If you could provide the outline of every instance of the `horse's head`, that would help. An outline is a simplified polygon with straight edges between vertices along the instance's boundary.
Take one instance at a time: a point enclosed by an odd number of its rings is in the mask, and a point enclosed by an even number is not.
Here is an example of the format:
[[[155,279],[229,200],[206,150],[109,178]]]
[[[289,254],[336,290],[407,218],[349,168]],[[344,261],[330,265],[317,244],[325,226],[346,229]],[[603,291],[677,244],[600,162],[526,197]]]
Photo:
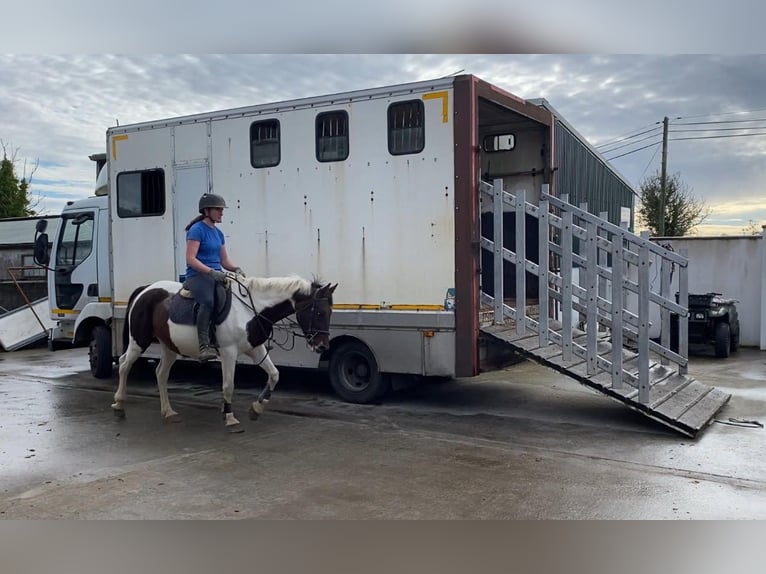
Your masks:
[[[337,286],[328,284],[322,285],[315,281],[312,285],[310,295],[295,295],[295,313],[297,321],[303,332],[311,349],[319,354],[329,349],[329,331],[332,309],[332,295]]]

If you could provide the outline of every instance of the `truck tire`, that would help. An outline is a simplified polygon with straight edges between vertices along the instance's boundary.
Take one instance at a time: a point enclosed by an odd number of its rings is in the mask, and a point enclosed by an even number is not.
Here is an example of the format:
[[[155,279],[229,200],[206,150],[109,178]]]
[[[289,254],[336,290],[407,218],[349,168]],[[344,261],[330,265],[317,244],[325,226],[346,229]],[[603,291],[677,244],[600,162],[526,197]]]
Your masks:
[[[374,356],[367,346],[357,341],[347,341],[334,351],[330,358],[329,371],[330,382],[335,392],[344,400],[348,402],[364,404],[372,402],[384,396],[391,389],[391,380],[389,375],[380,372]]]
[[[98,325],[93,328],[89,349],[89,360],[91,372],[94,377],[101,379],[110,378],[112,374],[113,363],[112,350],[111,334],[108,328],[102,325]]]
[[[725,358],[729,356],[731,347],[731,332],[729,324],[725,322],[719,322],[715,328],[715,355],[721,358]]]

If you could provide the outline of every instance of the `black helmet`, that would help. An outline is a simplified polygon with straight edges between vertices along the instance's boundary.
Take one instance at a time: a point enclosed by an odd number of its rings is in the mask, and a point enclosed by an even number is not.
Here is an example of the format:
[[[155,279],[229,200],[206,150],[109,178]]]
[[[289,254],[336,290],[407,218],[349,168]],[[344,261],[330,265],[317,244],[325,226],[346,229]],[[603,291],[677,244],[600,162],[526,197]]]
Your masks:
[[[223,208],[227,207],[224,198],[215,194],[207,193],[202,195],[199,201],[199,210],[200,214],[204,214],[204,208],[214,208],[218,207]]]

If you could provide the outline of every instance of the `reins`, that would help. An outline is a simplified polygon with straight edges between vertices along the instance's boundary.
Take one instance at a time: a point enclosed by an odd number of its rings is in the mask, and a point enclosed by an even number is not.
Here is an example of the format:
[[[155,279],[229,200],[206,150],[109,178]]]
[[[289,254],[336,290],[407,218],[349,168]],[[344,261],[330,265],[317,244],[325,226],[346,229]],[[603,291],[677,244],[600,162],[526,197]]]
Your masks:
[[[314,318],[314,310],[318,301],[328,300],[326,297],[320,298],[313,294],[310,301],[305,303],[302,307],[294,305],[293,315],[306,310],[310,304],[312,308],[310,321],[308,329],[309,335],[299,332],[291,331],[286,334],[286,341],[282,343],[277,342],[273,335],[279,322],[287,321],[287,330],[292,329],[296,327],[302,331],[300,324],[289,316],[284,318],[276,323],[265,317],[256,310],[250,289],[235,275],[229,275],[230,281],[234,281],[239,287],[239,295],[232,291],[232,296],[236,298],[247,308],[252,312],[258,323],[259,328],[266,337],[263,345],[266,345],[267,353],[258,365],[264,361],[270,350],[272,343],[282,349],[287,351],[292,350],[295,346],[295,337],[305,338],[309,345],[313,343],[314,338],[320,334],[329,334],[328,330],[312,330]],[[271,333],[266,335],[264,328],[260,325],[261,320],[267,321],[271,326]],[[292,333],[292,345],[287,349],[287,342]],[[243,299],[246,293],[250,302],[249,304]]]

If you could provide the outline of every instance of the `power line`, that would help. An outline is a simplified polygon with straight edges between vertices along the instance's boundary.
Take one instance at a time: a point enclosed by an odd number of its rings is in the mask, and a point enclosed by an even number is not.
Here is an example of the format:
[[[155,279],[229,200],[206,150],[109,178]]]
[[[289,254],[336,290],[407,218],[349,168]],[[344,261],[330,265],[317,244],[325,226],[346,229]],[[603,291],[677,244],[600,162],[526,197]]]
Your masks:
[[[660,142],[655,142],[647,145],[637,149],[629,151],[611,158],[605,158],[609,161],[637,152],[659,144]]]
[[[756,119],[738,120],[723,120],[717,121],[695,122],[674,122],[673,125],[702,125],[721,124],[744,123],[757,122],[762,121],[766,121],[766,119],[762,118],[754,118]]]
[[[675,138],[671,138],[672,141],[691,140],[715,139],[720,138],[745,137],[757,136],[766,135],[766,132],[758,132],[760,133],[740,134],[731,134],[717,135],[707,136],[691,137]]]
[[[625,147],[628,147],[637,143],[651,139],[657,136],[659,134],[653,134],[643,138],[627,143],[615,147],[608,150],[604,150],[599,153],[608,154],[612,152]]]
[[[681,116],[675,119],[686,119],[702,117],[717,116],[721,116],[752,113],[763,111],[766,111],[766,108],[760,108],[760,109],[745,111],[728,112],[720,113],[712,113],[695,115],[687,116]]]
[[[766,129],[766,126],[754,126],[752,127],[745,127],[723,128],[711,128],[689,129],[680,129],[678,130],[674,129],[668,130],[672,133],[697,132],[703,132],[726,131],[738,131],[758,129]],[[741,135],[747,135],[746,133]]]
[[[653,154],[643,171],[641,175],[638,179],[641,180],[644,176],[649,166],[652,162],[656,156],[658,151],[660,150],[660,141],[653,145],[657,146]]]
[[[619,143],[650,132],[659,129],[659,126],[655,126],[650,129],[625,137],[621,137],[617,139],[595,146],[597,148],[607,147],[616,143]]]

